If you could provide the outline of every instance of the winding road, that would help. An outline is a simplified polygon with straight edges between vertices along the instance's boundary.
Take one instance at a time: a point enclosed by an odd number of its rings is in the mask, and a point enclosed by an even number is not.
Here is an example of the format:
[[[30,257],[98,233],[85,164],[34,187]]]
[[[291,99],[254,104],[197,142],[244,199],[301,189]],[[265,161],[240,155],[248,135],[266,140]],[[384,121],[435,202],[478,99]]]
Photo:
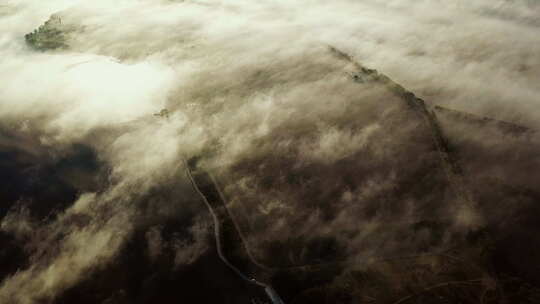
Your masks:
[[[273,288],[271,285],[259,281],[254,278],[251,278],[230,262],[228,258],[224,254],[221,230],[222,221],[220,220],[208,198],[208,194],[204,194],[194,178],[192,170],[185,159],[183,161],[186,169],[187,175],[194,189],[199,195],[205,203],[213,219],[214,233],[216,244],[217,253],[222,262],[242,279],[250,284],[262,287],[270,299],[275,304],[284,304],[277,292]],[[219,193],[217,186],[213,181],[213,177],[212,179],[207,172],[203,172],[199,174],[206,175],[212,181],[212,185],[217,193]],[[220,195],[218,198],[225,209],[225,204]]]

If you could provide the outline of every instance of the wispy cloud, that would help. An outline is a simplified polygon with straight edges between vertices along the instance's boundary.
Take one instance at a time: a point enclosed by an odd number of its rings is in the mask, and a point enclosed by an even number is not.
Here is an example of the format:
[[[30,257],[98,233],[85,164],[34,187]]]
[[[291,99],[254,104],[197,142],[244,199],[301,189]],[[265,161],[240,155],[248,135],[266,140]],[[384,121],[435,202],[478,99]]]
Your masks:
[[[423,241],[383,242],[384,235],[399,236],[403,227],[428,215],[447,218],[453,197],[440,188],[432,193],[413,194],[416,186],[405,181],[418,178],[420,183],[443,182],[442,173],[421,171],[439,161],[428,137],[414,117],[405,113],[399,100],[382,87],[353,83],[349,74],[353,68],[328,52],[327,44],[341,48],[368,67],[376,68],[427,100],[460,110],[511,121],[536,129],[540,116],[540,4],[532,1],[406,1],[211,1],[54,1],[9,1],[0,6],[0,121],[16,132],[36,137],[36,146],[61,150],[80,142],[90,145],[111,168],[109,186],[101,193],[86,193],[41,230],[42,239],[29,238],[29,242],[53,244],[44,252],[32,247],[33,264],[4,280],[0,286],[0,301],[31,303],[52,297],[80,281],[87,272],[110,262],[139,223],[141,208],[137,202],[151,190],[174,179],[185,192],[185,201],[195,200],[186,181],[178,176],[183,171],[180,159],[203,155],[202,165],[214,169],[223,180],[234,211],[253,236],[262,235],[269,240],[285,235],[331,235],[347,244],[348,254],[396,251]],[[26,44],[23,38],[54,14],[60,18],[57,28],[64,30],[67,49],[36,51]],[[478,142],[482,149],[470,148],[471,153],[497,150],[503,158],[511,154],[507,145],[467,126],[452,126],[450,121],[448,135],[462,143]],[[194,243],[177,243],[176,263],[189,263],[206,249],[202,228],[193,228]],[[537,140],[508,139],[524,156],[516,158],[512,168],[525,168],[539,163],[535,151]],[[2,220],[2,229],[19,235],[36,228],[27,212],[10,214]],[[505,176],[514,169],[482,168],[480,160],[465,165],[479,175]],[[147,233],[150,255],[158,256],[162,245],[158,229]],[[170,110],[170,118],[152,116],[163,108]],[[317,205],[328,209],[323,213],[313,212]],[[437,199],[442,205],[426,211]]]

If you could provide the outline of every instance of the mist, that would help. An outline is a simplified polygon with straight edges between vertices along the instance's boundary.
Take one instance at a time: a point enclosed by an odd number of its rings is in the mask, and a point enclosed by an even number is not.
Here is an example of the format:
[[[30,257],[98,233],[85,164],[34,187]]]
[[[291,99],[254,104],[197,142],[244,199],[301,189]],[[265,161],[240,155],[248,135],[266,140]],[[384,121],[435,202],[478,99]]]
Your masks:
[[[423,123],[383,86],[350,81],[356,66],[335,56],[328,47],[341,50],[363,66],[376,69],[431,104],[536,130],[540,127],[540,3],[533,1],[417,1],[407,0],[385,1],[178,1],[168,0],[74,1],[7,1],[0,5],[0,150],[28,168],[44,167],[70,156],[80,144],[90,150],[97,169],[73,171],[65,180],[76,189],[71,200],[51,209],[51,214],[39,214],[22,198],[3,202],[0,229],[14,238],[29,258],[25,266],[1,278],[0,303],[49,303],[90,274],[113,264],[137,230],[144,230],[150,258],[155,261],[165,249],[173,251],[175,268],[192,263],[208,250],[210,219],[185,175],[184,161],[198,156],[200,166],[214,173],[230,203],[230,210],[258,259],[275,267],[299,266],[326,259],[291,250],[274,259],[271,242],[305,242],[322,237],[334,238],[340,259],[363,267],[370,258],[417,252],[421,246],[443,251],[462,230],[500,221],[509,214],[519,213],[529,204],[493,197],[485,179],[535,190],[539,176],[538,135],[533,132],[525,136],[503,135],[494,125],[484,129],[439,114],[444,132],[460,151],[467,182],[477,203],[478,216],[463,222],[463,202],[438,164],[440,160]],[[48,20],[62,32],[63,47],[50,50],[35,50],[24,38]],[[448,224],[441,242],[431,244],[432,235],[442,233],[436,228],[410,236],[403,227],[436,218]],[[187,223],[181,235],[165,241],[161,236],[161,223],[175,219]],[[167,118],[154,115],[167,108]],[[501,200],[495,207],[482,203]],[[503,225],[496,229],[510,229],[514,224]]]

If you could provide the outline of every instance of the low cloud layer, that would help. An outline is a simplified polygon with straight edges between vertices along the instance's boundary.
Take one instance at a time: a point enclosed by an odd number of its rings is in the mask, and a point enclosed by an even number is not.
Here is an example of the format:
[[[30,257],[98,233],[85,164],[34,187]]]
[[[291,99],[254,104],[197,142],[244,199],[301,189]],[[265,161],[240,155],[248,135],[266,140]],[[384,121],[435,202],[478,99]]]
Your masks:
[[[97,189],[81,190],[74,202],[43,219],[20,199],[5,204],[0,229],[18,240],[29,258],[29,264],[4,278],[0,285],[0,302],[33,303],[49,302],[92,272],[111,264],[134,233],[144,229],[147,254],[152,261],[168,250],[173,250],[175,267],[190,264],[208,249],[209,218],[184,174],[183,160],[198,156],[202,167],[215,173],[230,201],[232,213],[259,258],[267,262],[270,242],[310,242],[311,238],[329,237],[337,240],[336,250],[351,260],[415,250],[422,246],[444,247],[451,236],[443,236],[443,243],[432,244],[433,235],[441,232],[427,221],[436,217],[453,228],[460,217],[459,200],[447,180],[429,133],[423,122],[384,86],[353,81],[354,65],[335,56],[327,46],[339,48],[364,65],[378,70],[429,102],[479,116],[508,121],[532,129],[540,128],[540,5],[534,1],[377,1],[178,1],[154,0],[126,1],[8,1],[0,6],[0,129],[0,150],[21,152],[26,162],[43,165],[70,154],[75,144],[89,147],[103,166]],[[488,200],[485,178],[534,189],[537,176],[522,173],[539,165],[537,135],[500,137],[500,129],[478,128],[440,114],[441,123],[448,137],[461,149],[465,171],[472,174],[475,199]],[[62,32],[65,47],[52,50],[37,50],[26,43],[24,36],[48,21]],[[175,217],[187,220],[185,235],[164,239],[161,223]],[[280,265],[308,263],[321,258],[292,250]],[[504,215],[480,203],[479,209],[493,223]],[[154,115],[165,107],[170,113],[167,118]],[[409,234],[402,229],[413,225],[415,230]],[[86,176],[76,171],[77,181]],[[508,163],[491,166],[495,161]]]

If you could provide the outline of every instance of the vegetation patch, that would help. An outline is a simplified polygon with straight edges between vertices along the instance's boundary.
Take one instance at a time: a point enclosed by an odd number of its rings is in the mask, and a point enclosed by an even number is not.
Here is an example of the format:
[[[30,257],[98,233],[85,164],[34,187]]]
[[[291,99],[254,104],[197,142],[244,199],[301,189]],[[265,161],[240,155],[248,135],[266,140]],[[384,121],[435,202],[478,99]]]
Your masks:
[[[47,50],[64,49],[68,47],[66,40],[66,32],[62,30],[62,18],[56,15],[52,15],[50,19],[48,20],[42,25],[37,29],[32,32],[25,35],[25,39],[28,44],[35,49],[43,51]]]

